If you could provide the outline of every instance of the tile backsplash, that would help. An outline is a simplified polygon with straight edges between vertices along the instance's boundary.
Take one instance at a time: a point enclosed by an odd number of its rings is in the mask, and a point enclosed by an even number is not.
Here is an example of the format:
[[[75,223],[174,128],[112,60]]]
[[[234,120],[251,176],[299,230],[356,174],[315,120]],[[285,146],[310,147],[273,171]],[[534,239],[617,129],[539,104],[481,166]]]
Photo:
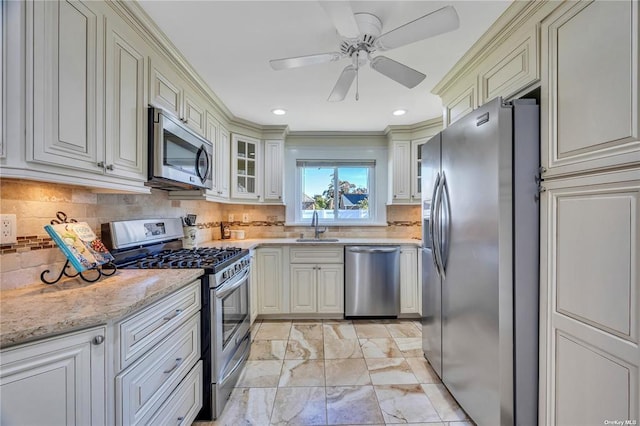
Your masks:
[[[57,273],[66,259],[50,240],[43,227],[62,210],[70,218],[88,223],[99,236],[100,224],[117,220],[148,218],[179,217],[192,213],[197,215],[198,243],[220,238],[220,221],[228,222],[229,214],[235,217],[230,228],[245,230],[246,238],[267,238],[298,237],[302,233],[309,237],[310,227],[284,227],[285,206],[267,206],[224,204],[202,201],[170,200],[166,191],[152,190],[151,194],[114,194],[94,193],[91,189],[75,186],[0,178],[0,213],[17,215],[17,243],[0,246],[0,290],[17,288],[39,282],[42,271],[49,269]],[[329,237],[410,238],[420,238],[420,206],[388,206],[387,211],[388,227],[330,227],[325,236]],[[243,214],[248,214],[248,222],[243,222]]]

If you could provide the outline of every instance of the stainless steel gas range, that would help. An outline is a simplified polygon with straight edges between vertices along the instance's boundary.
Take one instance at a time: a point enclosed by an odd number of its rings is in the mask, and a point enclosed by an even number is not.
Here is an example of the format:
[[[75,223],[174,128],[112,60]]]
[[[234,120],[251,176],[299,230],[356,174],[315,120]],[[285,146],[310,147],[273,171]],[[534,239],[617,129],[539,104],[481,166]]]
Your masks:
[[[237,381],[248,356],[250,344],[249,327],[250,323],[249,288],[250,259],[248,251],[231,247],[186,249],[182,248],[182,221],[178,219],[144,219],[112,222],[102,225],[102,237],[105,244],[111,251],[119,268],[160,269],[203,268],[206,274],[202,277],[201,296],[202,305],[201,344],[204,378],[203,407],[197,418],[201,420],[213,420],[219,416]]]

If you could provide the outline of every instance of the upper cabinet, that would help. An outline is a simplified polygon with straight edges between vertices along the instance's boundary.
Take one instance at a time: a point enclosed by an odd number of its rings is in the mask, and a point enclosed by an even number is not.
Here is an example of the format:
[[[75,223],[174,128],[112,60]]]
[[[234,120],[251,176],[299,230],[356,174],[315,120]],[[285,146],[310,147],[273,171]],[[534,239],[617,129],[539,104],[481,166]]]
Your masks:
[[[150,49],[142,37],[104,2],[61,1],[25,2],[11,8],[24,7],[27,17],[24,35],[26,39],[25,61],[27,69],[26,88],[26,149],[17,149],[22,139],[12,141],[14,151],[5,164],[3,175],[11,177],[21,177],[87,185],[102,188],[142,192],[150,191],[144,185],[146,178],[146,52]]]
[[[442,129],[442,121],[438,118],[423,122],[411,127],[401,126],[390,126],[388,135],[389,141],[389,168],[388,172],[389,180],[389,204],[420,204],[422,195],[421,168],[422,164],[421,153],[421,146]]]
[[[264,140],[264,201],[283,202],[283,193],[284,167],[283,163],[284,155],[284,140],[277,139]]]
[[[174,115],[200,135],[206,137],[206,103],[172,68],[169,64],[158,58],[154,58],[150,63],[150,67],[149,103],[157,107],[164,109]]]
[[[230,155],[229,146],[229,133],[212,114],[207,113],[206,122],[206,132],[205,137],[213,144],[213,158],[211,162],[212,166],[211,177],[212,175],[212,189],[206,192],[214,199],[219,198],[224,200],[229,198]]]
[[[640,163],[640,143],[639,139],[640,113],[638,107],[640,99],[638,65],[639,42],[638,29],[638,4],[630,1],[604,2],[567,3],[542,23],[542,44],[546,52],[543,58],[542,75],[543,99],[541,112],[542,140],[541,164],[546,170],[545,177],[574,174],[583,171],[604,169]]]
[[[237,134],[232,134],[232,180],[231,193],[233,198],[255,201],[260,201],[262,197],[262,185],[263,183],[261,174],[262,160],[262,145],[260,140],[250,137]]]
[[[443,123],[446,127],[476,108],[495,98],[500,96],[507,100],[518,98],[540,85],[540,45],[539,22],[557,7],[557,2],[537,1],[535,2],[514,2],[434,88],[432,92],[443,99]]]

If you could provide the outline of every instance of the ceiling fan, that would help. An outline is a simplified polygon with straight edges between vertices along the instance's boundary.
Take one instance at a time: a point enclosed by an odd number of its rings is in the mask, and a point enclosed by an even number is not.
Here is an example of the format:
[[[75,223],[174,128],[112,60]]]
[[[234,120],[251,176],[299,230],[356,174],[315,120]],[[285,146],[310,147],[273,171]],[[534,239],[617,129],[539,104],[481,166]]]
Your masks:
[[[371,13],[353,13],[350,4],[346,1],[319,1],[332,21],[338,33],[343,39],[340,45],[340,51],[271,60],[270,64],[273,70],[281,70],[337,61],[349,57],[352,63],[344,68],[327,101],[342,101],[348,92],[361,67],[369,63],[371,68],[408,88],[413,88],[425,79],[425,74],[384,56],[371,57],[374,52],[382,52],[457,29],[459,25],[458,15],[452,6],[447,6],[418,18],[381,35],[382,21]],[[360,99],[356,88],[356,100]]]

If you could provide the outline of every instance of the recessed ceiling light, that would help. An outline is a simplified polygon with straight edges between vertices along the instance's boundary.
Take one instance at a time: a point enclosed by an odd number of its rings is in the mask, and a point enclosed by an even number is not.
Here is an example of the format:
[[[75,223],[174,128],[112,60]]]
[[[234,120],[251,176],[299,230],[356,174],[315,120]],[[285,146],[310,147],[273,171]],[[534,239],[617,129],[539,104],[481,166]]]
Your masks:
[[[272,110],[272,113],[276,115],[284,115],[286,114],[286,110],[278,108]]]
[[[396,116],[401,116],[405,114],[406,114],[407,110],[403,109],[398,109],[394,111],[393,110],[393,115]]]

